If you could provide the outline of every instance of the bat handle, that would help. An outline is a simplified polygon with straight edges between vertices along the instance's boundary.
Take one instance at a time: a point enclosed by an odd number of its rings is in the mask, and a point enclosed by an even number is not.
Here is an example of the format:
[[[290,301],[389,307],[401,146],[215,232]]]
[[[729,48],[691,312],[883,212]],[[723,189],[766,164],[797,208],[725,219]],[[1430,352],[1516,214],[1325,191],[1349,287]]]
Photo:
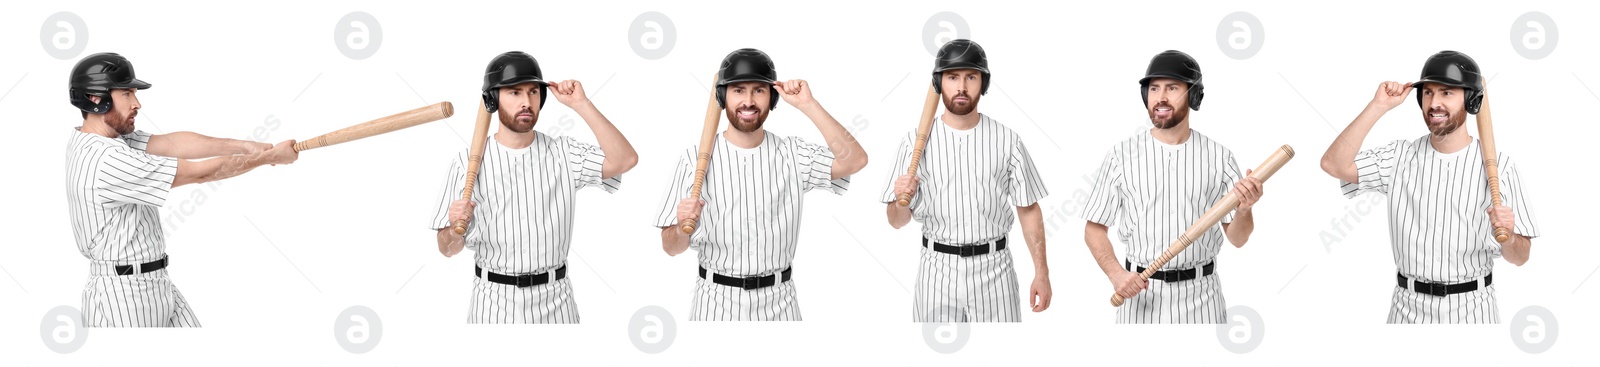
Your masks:
[[[1510,236],[1510,232],[1509,229],[1502,227],[1496,227],[1494,231],[1495,235],[1495,240],[1498,242],[1503,243],[1509,240]]]
[[[1114,294],[1111,299],[1111,303],[1113,306],[1120,307],[1124,302],[1124,298],[1119,294]]]
[[[681,224],[681,229],[682,233],[686,235],[691,234],[695,231],[697,219],[687,219]]]
[[[898,204],[902,207],[909,207],[911,200],[912,196],[910,194],[906,194],[902,193],[904,194],[899,194],[898,199]]]
[[[465,220],[458,220],[454,222],[453,228],[453,232],[458,235],[464,235],[467,230],[468,222]]]

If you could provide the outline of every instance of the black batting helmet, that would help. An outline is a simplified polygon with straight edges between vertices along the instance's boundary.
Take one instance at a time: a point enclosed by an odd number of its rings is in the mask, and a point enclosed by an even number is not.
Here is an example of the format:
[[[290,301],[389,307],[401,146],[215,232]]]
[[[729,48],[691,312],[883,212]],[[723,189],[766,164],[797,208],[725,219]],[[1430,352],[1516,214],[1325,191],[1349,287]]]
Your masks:
[[[1201,71],[1197,61],[1186,53],[1174,50],[1169,50],[1160,53],[1152,58],[1147,69],[1146,76],[1140,79],[1141,95],[1144,104],[1148,107],[1148,89],[1150,80],[1157,78],[1167,78],[1176,79],[1189,84],[1188,105],[1193,110],[1199,110],[1204,94],[1204,88]]]
[[[933,85],[936,91],[942,94],[942,87],[940,81],[942,72],[949,70],[962,69],[974,69],[980,71],[983,78],[979,95],[985,94],[990,85],[991,74],[988,68],[986,53],[980,45],[968,39],[956,39],[948,42],[940,48],[935,61],[935,66],[932,73]]]
[[[548,96],[547,91],[548,85],[542,78],[542,72],[537,61],[529,54],[519,51],[510,51],[496,56],[489,64],[485,72],[482,93],[486,108],[490,112],[498,111],[498,93],[500,88],[530,82],[538,84],[540,88],[540,109],[544,105]]]
[[[125,58],[115,53],[95,53],[85,57],[73,67],[69,80],[70,103],[87,114],[101,114],[109,112],[112,105],[110,91],[118,89],[136,89],[141,90],[150,88],[151,84],[137,79],[131,63]],[[96,103],[90,100],[90,95],[101,97],[100,102]]]
[[[1424,83],[1435,83],[1464,89],[1464,106],[1467,113],[1477,114],[1482,102],[1483,81],[1479,67],[1474,59],[1463,53],[1447,50],[1436,53],[1428,58],[1422,70],[1420,80],[1412,84],[1414,88],[1422,88]],[[1417,100],[1420,107],[1422,103],[1422,93],[1418,92]]]
[[[722,61],[719,71],[719,78],[716,89],[716,96],[719,106],[726,108],[726,86],[733,83],[751,81],[775,84],[777,80],[774,62],[765,52],[752,48],[742,48],[729,53]],[[774,89],[771,93],[770,109],[775,109],[779,96],[778,92]]]

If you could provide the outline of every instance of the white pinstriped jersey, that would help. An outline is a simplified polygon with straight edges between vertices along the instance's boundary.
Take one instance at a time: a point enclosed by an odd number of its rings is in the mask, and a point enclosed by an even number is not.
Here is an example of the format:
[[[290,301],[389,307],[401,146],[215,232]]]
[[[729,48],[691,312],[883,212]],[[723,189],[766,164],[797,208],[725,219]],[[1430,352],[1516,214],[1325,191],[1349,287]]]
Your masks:
[[[936,119],[931,129],[917,173],[919,186],[911,201],[913,218],[922,224],[923,235],[936,242],[960,245],[996,240],[1010,232],[1015,221],[1015,207],[1032,205],[1048,194],[1028,151],[1016,132],[982,114],[979,123],[970,130],[956,130]],[[907,172],[916,134],[914,128],[902,141],[880,197],[880,202],[889,203],[899,200],[894,191],[894,182]]]
[[[1493,238],[1493,229],[1487,213],[1491,201],[1480,148],[1476,140],[1458,152],[1447,154],[1436,151],[1429,142],[1427,136],[1412,140],[1396,140],[1383,146],[1361,151],[1354,160],[1360,177],[1356,183],[1340,182],[1345,196],[1352,198],[1369,191],[1387,196],[1390,234],[1395,264],[1399,272],[1409,277],[1429,283],[1463,283],[1488,275],[1493,269],[1494,259],[1500,257],[1500,246]],[[1536,216],[1524,193],[1526,189],[1522,184],[1516,163],[1503,151],[1498,156],[1503,204],[1515,212],[1515,232],[1529,238],[1540,236]]]
[[[597,146],[580,142],[570,137],[552,137],[536,131],[531,146],[521,149],[508,149],[490,137],[486,143],[477,181],[471,199],[476,205],[465,239],[465,247],[474,251],[476,262],[487,270],[504,274],[540,273],[553,270],[566,262],[572,238],[576,192],[583,187],[598,187],[607,192],[615,192],[620,185],[620,177],[600,178],[605,155]],[[460,199],[466,171],[468,150],[463,150],[452,162],[429,225],[432,230],[449,227],[448,210],[451,203]]]
[[[168,197],[177,168],[177,159],[150,155],[145,150],[151,135],[140,130],[114,139],[74,130],[67,148],[67,171],[66,184],[70,219],[79,252],[98,266],[131,265],[159,260],[165,253],[164,233],[159,221],[159,209]]]
[[[1094,188],[1082,211],[1086,220],[1116,228],[1118,239],[1127,246],[1126,258],[1139,265],[1150,264],[1214,204],[1228,193],[1241,176],[1231,151],[1192,128],[1191,135],[1183,144],[1169,145],[1156,140],[1150,131],[1142,132],[1114,146],[1107,154],[1098,171]],[[1198,267],[1213,259],[1220,249],[1224,239],[1220,226],[1213,226],[1182,252],[1164,265],[1162,269],[1186,269]],[[1234,214],[1230,211],[1220,223],[1231,223]]]
[[[690,239],[691,248],[696,249],[699,263],[712,272],[739,277],[771,274],[789,267],[794,257],[799,234],[804,193],[817,188],[840,195],[848,189],[849,177],[831,179],[833,153],[826,146],[808,143],[798,137],[781,137],[767,130],[761,144],[748,150],[731,144],[719,133],[715,140],[701,195],[705,203],[695,232]],[[677,224],[677,208],[679,201],[690,196],[698,149],[696,145],[686,150],[677,163],[677,169],[659,207],[653,226],[665,227]]]

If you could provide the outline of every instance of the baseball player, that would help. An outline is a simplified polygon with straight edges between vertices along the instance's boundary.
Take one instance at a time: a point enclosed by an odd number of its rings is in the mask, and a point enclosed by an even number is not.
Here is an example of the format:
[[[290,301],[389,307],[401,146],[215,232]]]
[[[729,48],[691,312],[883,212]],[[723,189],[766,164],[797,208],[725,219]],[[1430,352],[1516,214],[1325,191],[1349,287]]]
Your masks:
[[[439,251],[448,258],[467,248],[474,250],[475,278],[467,323],[579,323],[579,318],[566,263],[572,239],[576,192],[584,187],[596,187],[608,193],[618,190],[621,175],[636,165],[638,157],[630,143],[587,97],[579,81],[546,82],[537,61],[527,53],[513,51],[497,55],[486,67],[481,91],[487,110],[496,113],[501,124],[484,150],[477,182],[470,201],[461,198],[469,152],[463,150],[451,163],[429,227],[435,231]],[[550,96],[577,112],[594,133],[599,146],[577,141],[571,137],[553,137],[534,130],[544,103]],[[451,227],[456,220],[470,221],[465,235],[457,235]]]
[[[292,140],[273,145],[262,143],[211,137],[189,132],[156,135],[135,129],[135,121],[142,107],[136,95],[152,85],[136,78],[131,62],[116,53],[98,53],[86,56],[73,67],[69,80],[70,103],[81,110],[82,124],[72,132],[66,151],[66,187],[70,217],[78,251],[90,261],[90,276],[82,296],[82,322],[89,327],[200,327],[194,313],[167,273],[169,262],[159,212],[174,187],[231,178],[266,164],[290,164],[297,159]]]
[[[1484,82],[1477,63],[1465,53],[1444,50],[1426,59],[1419,82],[1382,82],[1371,101],[1330,146],[1320,162],[1324,171],[1341,181],[1341,189],[1348,199],[1370,192],[1387,196],[1390,238],[1397,274],[1387,323],[1499,323],[1499,315],[1493,282],[1494,258],[1501,257],[1518,267],[1528,261],[1532,239],[1540,234],[1515,162],[1503,151],[1497,153],[1504,203],[1492,205],[1480,144],[1463,126],[1468,114],[1477,114],[1484,95]],[[1379,118],[1405,101],[1413,88],[1417,89],[1417,99],[1428,134],[1411,140],[1396,140],[1372,149],[1358,150]],[[1495,227],[1512,229],[1507,241],[1498,243],[1492,234]]]
[[[698,250],[698,276],[689,320],[770,320],[799,321],[801,317],[796,299],[792,264],[798,239],[804,192],[818,189],[842,195],[848,188],[849,177],[867,164],[867,155],[851,134],[816,101],[806,80],[778,81],[772,59],[762,51],[747,48],[734,51],[723,59],[716,89],[718,101],[730,122],[729,128],[716,136],[700,198],[689,197],[698,147],[690,147],[679,159],[672,183],[667,189],[653,224],[662,229],[663,249],[674,256],[692,248]],[[826,146],[768,132],[762,126],[780,98],[807,116],[826,139]],[[679,225],[690,218],[699,221],[695,232],[688,236],[680,231]]]
[[[1168,50],[1153,57],[1140,83],[1144,104],[1153,127],[1115,145],[1105,156],[1089,199],[1084,203],[1085,240],[1093,257],[1119,295],[1126,299],[1117,312],[1116,323],[1224,323],[1226,310],[1215,259],[1225,238],[1236,247],[1243,247],[1254,228],[1252,207],[1262,195],[1262,181],[1239,173],[1232,151],[1190,127],[1189,110],[1198,110],[1204,96],[1201,70],[1196,60],[1182,52]],[[1146,281],[1139,274],[1211,206],[1233,190],[1241,197],[1238,206],[1221,220],[1220,228],[1212,227]],[[1116,259],[1108,233],[1110,226],[1117,226],[1117,237],[1126,247],[1124,259]]]
[[[1037,202],[1048,194],[1026,147],[1017,133],[976,110],[991,81],[984,49],[972,40],[956,39],[942,46],[935,61],[933,86],[942,96],[945,111],[930,129],[916,175],[906,175],[917,132],[913,129],[902,141],[879,201],[886,203],[889,224],[898,230],[913,219],[923,224],[920,256],[913,309],[914,322],[1020,322],[1021,309],[1017,278],[1006,236],[1016,218],[1020,216],[1027,247],[1034,263],[1035,275],[1030,287],[1029,300],[1032,312],[1045,311],[1052,296],[1046,261],[1042,213]],[[902,207],[897,201],[902,194],[911,196],[910,207]]]

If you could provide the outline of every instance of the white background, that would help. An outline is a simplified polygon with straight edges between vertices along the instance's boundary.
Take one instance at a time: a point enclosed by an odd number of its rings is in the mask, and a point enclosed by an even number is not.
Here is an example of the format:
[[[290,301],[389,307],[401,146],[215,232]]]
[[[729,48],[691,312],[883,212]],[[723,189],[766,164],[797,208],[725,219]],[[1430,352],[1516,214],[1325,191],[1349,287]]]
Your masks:
[[[0,363],[34,365],[298,364],[566,363],[623,365],[879,363],[901,365],[960,365],[1118,363],[1241,365],[1330,364],[1357,361],[1532,365],[1594,363],[1596,284],[1583,285],[1600,264],[1578,221],[1595,204],[1587,154],[1600,100],[1589,86],[1600,84],[1594,8],[1582,2],[1396,2],[1278,3],[1127,2],[1092,4],[996,2],[750,2],[680,5],[628,2],[450,2],[415,8],[383,2],[274,4],[11,3],[0,17],[0,111],[5,129],[6,239],[0,257]],[[438,101],[454,101],[458,116],[396,133],[304,153],[295,165],[263,168],[232,180],[175,189],[163,210],[174,279],[206,327],[186,330],[88,330],[86,344],[73,354],[47,350],[38,333],[45,311],[62,304],[78,308],[88,263],[75,249],[66,212],[62,150],[79,117],[64,95],[66,75],[78,57],[61,61],[45,53],[38,39],[43,19],[59,11],[74,11],[88,24],[87,52],[123,53],[154,88],[141,92],[140,129],[154,133],[183,131],[272,142],[305,137]],[[1426,56],[1445,48],[1467,52],[1491,78],[1499,150],[1516,156],[1543,230],[1525,267],[1497,262],[1501,325],[1385,326],[1394,277],[1383,204],[1369,196],[1347,201],[1316,164],[1325,148],[1370,99],[1379,81],[1414,81]],[[915,126],[933,59],[923,43],[923,23],[942,10],[960,14],[989,55],[995,84],[978,109],[1022,134],[1052,194],[1044,200],[1055,301],[1049,311],[1025,314],[1022,324],[972,325],[967,346],[953,354],[937,354],[923,340],[921,325],[909,322],[918,228],[892,230],[876,201],[900,137]],[[666,257],[650,222],[678,154],[697,140],[709,77],[724,54],[740,47],[758,47],[774,57],[781,79],[807,78],[818,100],[862,142],[872,160],[843,197],[816,193],[807,199],[796,274],[805,321],[796,323],[687,323],[694,256]],[[616,195],[588,189],[580,195],[570,271],[584,322],[565,326],[467,326],[471,256],[441,257],[426,226],[449,157],[467,146],[483,66],[496,54],[511,50],[527,51],[539,59],[548,78],[581,80],[600,109],[628,136],[642,157]],[[1241,167],[1254,167],[1280,144],[1292,144],[1300,155],[1268,183],[1250,245],[1220,254],[1228,304],[1253,308],[1263,317],[1260,348],[1241,355],[1223,349],[1214,326],[1115,326],[1109,286],[1083,246],[1078,204],[1109,146],[1149,126],[1134,90],[1150,56],[1170,48],[1195,55],[1205,72],[1207,98],[1191,125],[1234,151]],[[368,354],[349,354],[333,340],[335,315],[354,304],[370,307],[382,318],[382,342]],[[676,341],[662,354],[640,353],[628,339],[628,317],[649,304],[665,307],[677,317]],[[371,59],[349,60],[333,46],[334,23],[352,11],[367,11],[380,21],[384,41]],[[1512,21],[1529,10],[1552,15],[1561,35],[1553,55],[1525,60],[1511,48]],[[1559,341],[1545,354],[1524,353],[1511,340],[1515,312],[1533,304],[1551,309],[1559,322]],[[1226,57],[1215,40],[1219,21],[1233,11],[1249,11],[1262,21],[1262,51],[1246,61]],[[645,60],[630,49],[629,23],[646,11],[660,11],[676,25],[675,47],[664,59]],[[1366,147],[1426,134],[1413,104],[1405,104],[1380,121]],[[593,135],[571,110],[551,100],[536,129],[592,142]],[[766,124],[773,132],[821,140],[811,123],[786,104]],[[1033,274],[1025,251],[1016,251],[1024,291]]]

